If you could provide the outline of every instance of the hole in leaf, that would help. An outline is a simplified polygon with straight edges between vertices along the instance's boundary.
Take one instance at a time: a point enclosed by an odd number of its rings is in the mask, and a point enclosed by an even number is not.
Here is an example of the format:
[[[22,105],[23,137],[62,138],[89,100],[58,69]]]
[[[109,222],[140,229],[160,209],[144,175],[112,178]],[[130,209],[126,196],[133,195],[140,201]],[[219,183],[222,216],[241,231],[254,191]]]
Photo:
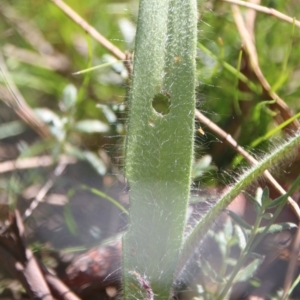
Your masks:
[[[154,97],[152,101],[152,106],[154,110],[158,113],[162,115],[165,115],[169,113],[171,104],[170,98],[171,98],[170,94],[166,92],[160,92],[162,93],[157,93]]]

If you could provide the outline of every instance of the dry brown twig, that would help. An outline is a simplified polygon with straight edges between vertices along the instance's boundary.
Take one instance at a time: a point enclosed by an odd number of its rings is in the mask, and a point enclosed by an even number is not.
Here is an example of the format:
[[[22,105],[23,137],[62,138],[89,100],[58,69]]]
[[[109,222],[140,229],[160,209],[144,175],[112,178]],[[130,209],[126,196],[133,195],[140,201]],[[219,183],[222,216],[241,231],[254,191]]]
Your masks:
[[[29,106],[17,87],[11,78],[9,72],[7,68],[1,52],[0,53],[0,73],[2,73],[3,78],[7,85],[7,87],[10,92],[10,97],[6,103],[8,106],[13,108],[16,113],[23,121],[37,132],[41,136],[45,138],[51,136],[47,126],[35,115],[30,106]]]
[[[122,51],[102,35],[92,26],[87,22],[80,16],[69,6],[63,1],[61,0],[50,0],[58,7],[70,18],[77,24],[88,34],[92,37],[113,55],[117,58],[123,61],[124,64],[127,70],[129,75],[129,79],[131,78],[132,70],[131,59],[130,55],[127,54]]]
[[[275,100],[277,95],[270,90],[270,87],[267,81],[264,77],[259,67],[257,54],[255,44],[255,35],[254,31],[255,25],[256,11],[262,11],[274,15],[275,11],[271,9],[259,6],[260,0],[249,0],[248,2],[244,2],[237,0],[223,0],[227,2],[242,5],[248,8],[244,17],[245,23],[238,9],[235,5],[232,5],[235,20],[239,31],[246,46],[246,50],[249,54],[245,56],[246,60],[250,61],[250,66],[254,72],[263,87],[265,93]],[[283,293],[281,299],[284,300],[288,296],[289,290],[292,284],[297,266],[297,262],[299,254],[300,238],[300,229],[298,225],[297,233],[294,236],[288,266],[286,273],[283,289]],[[300,22],[276,11],[276,16],[280,19],[287,21],[299,26]],[[288,201],[299,220],[299,205],[289,196]],[[266,267],[276,256],[276,249],[272,248],[264,263]],[[274,179],[268,171],[265,171],[265,176],[269,182]],[[279,191],[283,188],[277,185],[276,180],[273,185]],[[296,127],[300,125],[295,122],[293,126]],[[281,112],[283,118],[288,116]],[[284,103],[279,103],[284,109]],[[262,271],[265,268],[261,268]]]
[[[17,47],[11,44],[5,44],[2,49],[4,55],[7,57],[15,59],[21,62],[49,70],[62,72],[69,68],[64,64],[56,57],[52,55],[41,55],[38,53],[34,51],[22,48]]]
[[[60,161],[51,176],[40,190],[35,198],[31,203],[24,213],[22,219],[25,220],[30,216],[37,207],[44,199],[46,195],[53,185],[55,181],[55,179],[59,177],[64,171],[67,165],[67,162],[64,162]]]
[[[300,21],[299,21],[280,12],[272,8],[267,7],[245,1],[235,0],[222,0],[225,2],[229,3],[234,4],[248,8],[270,15],[283,21],[293,24],[295,24],[295,26],[300,27]]]
[[[26,158],[7,161],[0,163],[0,174],[3,173],[11,172],[15,170],[20,170],[36,168],[41,167],[47,167],[53,165],[54,161],[52,156],[46,155],[42,155],[44,156],[39,156]],[[77,161],[74,157],[63,155],[62,154],[59,158],[59,163],[69,164],[73,164]]]
[[[35,299],[52,300],[53,298],[44,277],[32,252],[26,245],[24,235],[24,227],[20,216],[17,210],[13,216],[12,214],[10,220],[10,224],[0,235],[0,244],[6,251],[11,259],[15,262],[13,265],[22,285],[23,285],[31,299]]]
[[[76,295],[56,276],[52,274],[47,270],[42,269],[44,275],[47,283],[51,291],[57,300],[80,300],[80,298]]]
[[[245,23],[249,33],[251,36],[253,42],[255,42],[255,25],[256,15],[256,11],[252,9],[248,9],[246,12],[245,17]],[[260,0],[248,0],[250,1],[246,3],[249,3],[258,5],[260,2]]]
[[[251,165],[255,165],[259,162],[245,150],[240,146],[238,144],[232,137],[232,136],[224,131],[218,126],[209,119],[203,115],[200,111],[196,110],[195,113],[196,118],[203,124],[207,126],[210,129],[230,146],[246,159]],[[282,195],[286,194],[286,191],[282,187],[271,174],[267,169],[263,174],[264,176],[271,185]],[[288,201],[296,215],[299,221],[300,219],[300,209],[296,201],[291,198],[293,197],[288,197]]]
[[[232,4],[232,9],[234,18],[238,29],[245,47],[245,49],[249,57],[250,62],[252,69],[262,86],[265,92],[269,95],[271,99],[276,100],[276,104],[273,104],[280,112],[284,120],[289,119],[292,115],[288,106],[276,93],[272,91],[270,86],[263,74],[259,66],[257,53],[255,45],[254,36],[254,29],[255,13],[251,15],[248,19],[249,23],[246,24],[237,6]],[[266,178],[275,188],[278,191],[282,194],[286,193],[283,188],[279,185],[269,172],[270,171],[265,171],[264,175]],[[289,196],[288,200],[294,211],[298,219],[300,220],[300,209],[297,203]],[[294,129],[298,129],[300,125],[296,119],[292,124]],[[250,162],[249,157],[243,156]],[[252,160],[251,163],[255,164],[258,163]]]
[[[52,300],[54,295],[56,300],[81,300],[54,275],[50,274],[46,268],[40,265],[35,258],[31,250],[26,245],[24,234],[24,226],[22,220],[18,211],[15,211],[15,213],[10,215],[10,220],[9,224],[0,234],[0,262],[16,275],[25,289],[31,300],[32,299]]]
[[[77,24],[82,28],[92,37],[105,48],[116,57],[121,60],[125,60],[126,59],[126,55],[117,47],[109,41],[97,31],[94,27],[90,25],[69,6],[61,0],[50,0],[58,7],[70,18]]]
[[[246,51],[249,56],[249,60],[253,71],[260,83],[264,91],[271,99],[275,100],[275,102],[272,106],[276,107],[282,116],[283,120],[286,120],[292,117],[292,114],[288,106],[272,89],[270,85],[264,76],[259,66],[257,53],[255,45],[250,33],[248,31],[243,18],[237,5],[232,5],[233,16],[237,27],[241,37]],[[294,129],[298,129],[300,126],[299,121],[295,120],[290,124]]]

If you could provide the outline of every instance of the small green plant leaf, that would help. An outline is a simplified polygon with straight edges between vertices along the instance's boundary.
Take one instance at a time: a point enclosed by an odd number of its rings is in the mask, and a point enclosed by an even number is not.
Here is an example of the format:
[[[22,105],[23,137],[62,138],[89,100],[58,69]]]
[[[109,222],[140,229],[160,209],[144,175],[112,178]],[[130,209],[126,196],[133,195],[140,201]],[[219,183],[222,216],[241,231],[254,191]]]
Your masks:
[[[273,215],[272,213],[265,213],[262,215],[262,219],[263,218],[267,220],[272,220],[270,219],[274,216]]]
[[[71,84],[68,84],[65,88],[63,92],[62,99],[60,103],[60,107],[62,111],[69,111],[75,107],[77,99],[77,90],[75,86]]]
[[[268,209],[273,208],[278,206],[287,200],[287,198],[288,198],[286,194],[284,195],[283,195],[268,203],[265,207],[265,209]]]
[[[259,279],[257,278],[252,278],[249,280],[249,284],[253,287],[260,287],[261,285],[261,283]]]
[[[211,166],[212,158],[210,155],[205,155],[202,157],[193,164],[192,171],[192,179],[194,180],[201,177],[204,173],[212,169],[213,167]]]
[[[242,229],[243,228],[237,225],[234,226],[236,236],[237,238],[238,244],[241,250],[245,249],[245,248],[247,244],[247,237],[245,231]]]
[[[256,272],[258,268],[261,263],[261,258],[256,258],[247,266],[239,271],[234,281],[232,282],[241,282],[246,281],[253,276],[255,272]]]
[[[40,119],[44,122],[48,124],[51,124],[56,127],[62,127],[62,125],[61,118],[55,113],[51,110],[47,108],[35,108],[34,111]]]
[[[70,204],[68,204],[64,206],[64,218],[67,226],[72,235],[76,235],[77,231],[77,225],[72,213],[71,209]]]
[[[53,136],[57,138],[60,142],[61,141],[63,140],[65,136],[64,121],[55,113],[51,110],[47,108],[38,108],[34,109],[34,111],[41,120],[49,125],[50,132],[51,132]]]
[[[272,104],[276,102],[276,100],[269,100],[265,101],[262,101],[257,104],[254,109],[253,116],[253,120],[258,123],[260,122],[261,117],[261,113],[262,109],[266,109],[268,104],[269,105]],[[274,115],[274,112],[273,113]]]
[[[272,201],[272,199],[270,199],[269,195],[269,191],[268,187],[265,187],[261,195],[261,200],[262,206],[263,208],[268,207],[269,203],[273,202]]]
[[[251,201],[254,205],[255,210],[257,214],[261,213],[262,209],[260,201],[259,201],[254,197],[248,193],[246,192],[243,193],[247,196],[247,199]]]
[[[287,222],[286,223],[274,224],[272,224],[269,228],[266,233],[271,234],[279,232],[285,230],[289,230],[295,228],[297,228],[297,225],[293,223]],[[257,233],[262,233],[264,232],[266,227],[260,227],[257,231]]]
[[[227,210],[228,215],[240,226],[243,228],[248,229],[253,229],[253,227],[242,218],[238,216],[238,215],[233,212],[229,210]]]
[[[230,238],[231,236],[232,238],[233,232],[233,226],[232,222],[228,217],[224,224],[224,230],[223,228],[226,237]]]
[[[108,105],[100,104],[98,104],[97,107],[100,108],[109,123],[113,123],[117,121],[117,119],[116,115]]]
[[[39,155],[45,153],[45,151],[50,151],[53,149],[54,145],[55,142],[52,140],[41,140],[31,145],[23,144],[21,156],[20,154],[19,158],[31,157],[37,155]]]
[[[26,127],[24,123],[18,120],[17,121],[13,121],[1,124],[0,127],[0,140],[3,139],[13,136],[19,135],[20,134],[26,130]]]
[[[84,160],[88,162],[98,173],[98,174],[102,175],[106,174],[106,166],[100,157],[98,156],[94,153],[86,150],[84,151],[76,147],[74,147],[69,145],[66,147],[66,151],[68,154],[73,156],[80,160]]]
[[[200,267],[202,271],[205,276],[205,277],[209,278],[213,281],[220,283],[224,283],[224,278],[219,275],[214,268],[210,265],[209,261],[204,260],[199,263],[199,267]]]
[[[106,172],[106,167],[101,158],[94,153],[90,151],[84,151],[82,152],[83,156],[87,162],[89,162],[92,167],[99,173],[97,174],[104,175]]]
[[[82,120],[75,123],[75,130],[76,130],[80,132],[91,134],[96,133],[105,133],[109,131],[110,130],[110,126],[109,125],[98,120]]]
[[[269,188],[267,187],[265,187],[262,194],[262,199],[267,198],[265,199],[270,199],[269,194]]]
[[[230,247],[231,247],[238,244],[239,242],[237,236],[232,236],[230,240],[227,242],[227,246]]]

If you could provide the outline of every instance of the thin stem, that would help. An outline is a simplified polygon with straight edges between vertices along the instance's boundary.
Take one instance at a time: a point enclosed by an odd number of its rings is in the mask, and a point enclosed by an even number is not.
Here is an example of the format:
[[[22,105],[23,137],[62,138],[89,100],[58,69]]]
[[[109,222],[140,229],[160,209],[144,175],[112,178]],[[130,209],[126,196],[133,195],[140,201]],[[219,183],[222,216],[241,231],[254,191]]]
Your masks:
[[[237,0],[224,0],[222,1],[226,2],[253,9],[259,12],[265,13],[284,21],[289,23],[294,24],[298,27],[300,27],[300,21],[295,20],[295,19],[284,14],[272,8],[270,8],[256,4],[249,2]]]
[[[116,57],[121,60],[122,60],[128,72],[128,78],[131,79],[132,75],[132,65],[131,56],[129,53],[125,53],[118,48],[118,47],[113,44],[97,31],[94,27],[89,24],[70,7],[66,3],[61,0],[50,0],[58,7],[69,17],[77,24],[88,34],[93,38],[100,44]]]
[[[202,239],[211,225],[222,210],[226,208],[237,195],[254,181],[258,179],[263,173],[267,169],[275,165],[289,154],[299,146],[300,142],[300,134],[298,133],[293,137],[289,140],[281,145],[278,149],[276,149],[270,154],[261,160],[258,164],[254,166],[243,174],[231,188],[227,190],[221,198],[200,221],[188,237],[184,245],[182,252],[181,258],[179,262],[177,270],[179,274],[186,262],[190,257],[191,253]],[[286,196],[290,196],[289,192]]]
[[[198,120],[209,128],[222,139],[226,142],[235,150],[241,155],[252,165],[257,165],[258,161],[252,156],[233,139],[232,136],[223,130],[209,119],[203,115],[200,111],[196,110],[195,115]],[[264,176],[271,185],[282,195],[286,194],[286,191],[282,187],[271,174],[267,169],[263,174]],[[288,199],[289,204],[291,205],[294,212],[298,219],[300,220],[300,209],[297,203],[291,196]]]
[[[238,273],[248,257],[250,252],[250,248],[252,247],[252,244],[257,233],[257,231],[262,220],[262,216],[260,215],[259,215],[255,222],[248,241],[246,247],[243,249],[239,259],[236,264],[233,271],[232,271],[231,275],[224,288],[217,299],[217,300],[221,300],[224,299],[232,285],[232,283]]]
[[[238,6],[233,4],[232,7],[233,17],[242,40],[244,48],[247,53],[249,57],[249,62],[254,74],[255,74],[263,89],[265,94],[269,96],[272,99],[276,101],[272,106],[278,109],[283,119],[286,120],[292,117],[290,109],[283,99],[280,98],[272,89],[269,83],[260,69],[258,57],[256,47],[251,37],[251,33],[248,30],[245,24],[244,19],[240,11]],[[290,125],[290,127],[297,130],[300,126],[298,120],[294,120]]]
[[[271,226],[275,221],[286,204],[286,199],[295,191],[298,186],[300,182],[300,175],[294,182],[292,186],[286,194],[284,198],[277,208],[273,216],[269,221],[263,232],[261,234],[254,242],[254,237],[255,239],[258,229],[263,217],[264,209],[260,212],[256,220],[253,230],[251,231],[251,235],[248,242],[246,247],[242,252],[241,256],[236,265],[234,270],[231,275],[224,289],[218,298],[218,300],[223,300],[226,295],[231,287],[234,279],[238,273],[240,269],[248,258],[251,253],[257,246],[262,240],[265,235],[268,231]]]
[[[125,60],[126,56],[124,52],[123,52],[117,47],[109,41],[102,35],[92,26],[90,25],[80,16],[69,6],[63,1],[61,0],[50,0],[58,7],[69,17],[76,23],[81,27],[92,37],[111,53],[115,56],[121,60]]]

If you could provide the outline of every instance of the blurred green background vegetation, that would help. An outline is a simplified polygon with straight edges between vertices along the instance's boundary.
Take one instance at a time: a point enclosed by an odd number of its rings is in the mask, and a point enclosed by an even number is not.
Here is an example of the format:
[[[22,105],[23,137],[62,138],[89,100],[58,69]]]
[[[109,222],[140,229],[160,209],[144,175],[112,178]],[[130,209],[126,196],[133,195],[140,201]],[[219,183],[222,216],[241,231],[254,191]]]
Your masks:
[[[106,228],[95,225],[104,208],[113,206],[115,210],[110,209],[106,220],[119,217],[120,211],[107,201],[106,196],[111,195],[125,206],[129,203],[124,195],[123,162],[123,145],[126,129],[127,96],[130,85],[128,71],[124,65],[69,18],[51,1],[30,0],[26,1],[14,1],[2,0],[0,6],[0,37],[1,70],[7,69],[0,77],[0,160],[0,164],[20,158],[48,155],[53,161],[54,166],[45,168],[38,165],[24,170],[11,169],[0,174],[0,204],[20,207],[22,213],[28,208],[30,201],[36,196],[26,196],[32,186],[35,195],[53,174],[55,168],[59,163],[59,157],[64,154],[86,163],[70,169],[61,177],[55,178],[52,195],[63,195],[66,199],[61,212],[49,203],[47,215],[61,214],[60,221],[66,228],[59,242],[51,241],[49,225],[47,235],[37,237],[29,230],[34,237],[31,241],[51,242],[55,247],[62,248],[69,246],[90,246],[124,228],[126,220]],[[262,92],[262,86],[247,67],[246,55],[241,53],[242,40],[233,17],[230,4],[222,1],[198,1],[201,8],[199,18],[199,36],[197,58],[198,84],[197,91],[197,108],[212,121],[232,136],[239,144],[252,152],[260,154],[267,151],[274,140],[266,139],[255,148],[250,145],[285,121],[279,116],[278,110],[272,106],[272,99]],[[260,68],[274,91],[284,100],[294,115],[300,112],[300,32],[298,27],[267,14],[257,13],[254,35]],[[138,10],[138,1],[87,0],[83,1],[71,0],[66,3],[112,43],[124,52],[133,53],[135,29]],[[202,130],[195,132],[195,169],[193,174],[196,187],[216,187],[232,181],[231,171],[241,167],[236,162],[237,153],[225,144],[211,129],[197,121],[197,128]],[[19,108],[15,93],[11,93],[6,81],[10,78],[17,87],[35,116],[44,122],[49,133],[43,136],[25,122],[27,111]],[[262,1],[262,5],[273,8],[291,17],[300,18],[300,7],[296,1]],[[89,191],[74,202],[67,201],[81,193],[75,189],[83,184],[98,188],[106,195],[95,198],[89,207],[82,199],[94,193]],[[287,175],[279,174],[283,185],[295,178],[292,166]],[[243,73],[252,83],[252,89],[238,81],[239,72]],[[112,63],[96,70],[75,75],[73,73],[108,63]],[[86,213],[93,222],[79,221],[80,212]],[[83,235],[93,229],[95,239],[89,239]],[[73,236],[72,240],[62,242],[68,234]],[[274,137],[284,136],[283,131],[279,130]],[[43,213],[36,223],[40,226]],[[69,177],[76,178],[70,184]],[[241,7],[242,15],[247,10]],[[226,64],[232,67],[230,72]]]

